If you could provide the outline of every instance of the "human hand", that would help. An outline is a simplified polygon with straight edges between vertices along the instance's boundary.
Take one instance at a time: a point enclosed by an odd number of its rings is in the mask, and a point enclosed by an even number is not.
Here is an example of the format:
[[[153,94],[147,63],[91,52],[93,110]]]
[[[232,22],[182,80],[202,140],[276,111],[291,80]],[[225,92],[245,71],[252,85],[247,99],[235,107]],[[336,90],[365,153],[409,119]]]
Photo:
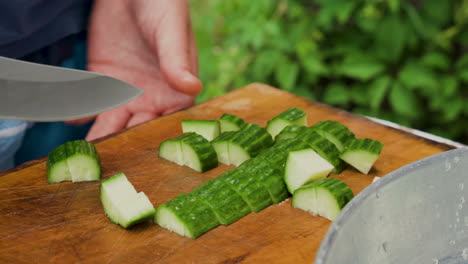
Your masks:
[[[194,96],[201,91],[202,85],[198,78],[198,62],[195,42],[190,24],[188,3],[184,0],[96,0],[91,14],[88,42],[88,70],[105,74],[122,80],[132,84],[144,90],[144,94],[128,104],[98,115],[86,138],[92,140],[118,131],[152,119],[158,116],[170,113],[192,105],[194,101]],[[82,120],[74,123],[86,121]]]

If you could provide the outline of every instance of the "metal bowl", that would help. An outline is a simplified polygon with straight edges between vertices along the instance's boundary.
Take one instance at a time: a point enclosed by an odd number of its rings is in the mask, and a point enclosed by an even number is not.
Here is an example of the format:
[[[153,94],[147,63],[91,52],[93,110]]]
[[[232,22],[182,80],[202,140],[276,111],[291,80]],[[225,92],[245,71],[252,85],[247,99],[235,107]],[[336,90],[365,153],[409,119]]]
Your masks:
[[[318,252],[315,264],[358,264],[365,263],[380,264],[391,263],[406,264],[413,263],[456,264],[468,264],[468,148],[462,148],[438,154],[410,164],[394,171],[363,190],[345,207],[340,215],[331,226]]]

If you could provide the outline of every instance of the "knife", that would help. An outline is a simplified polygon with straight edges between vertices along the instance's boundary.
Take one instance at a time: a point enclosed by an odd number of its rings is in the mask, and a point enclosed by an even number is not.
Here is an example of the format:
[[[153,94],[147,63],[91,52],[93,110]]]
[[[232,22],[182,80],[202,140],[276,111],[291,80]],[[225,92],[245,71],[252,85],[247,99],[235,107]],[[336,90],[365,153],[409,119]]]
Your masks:
[[[143,91],[127,83],[114,78],[97,73],[51,66],[21,61],[0,56],[0,119],[7,119],[31,121],[66,121],[95,115],[122,105],[131,101],[143,93]]]

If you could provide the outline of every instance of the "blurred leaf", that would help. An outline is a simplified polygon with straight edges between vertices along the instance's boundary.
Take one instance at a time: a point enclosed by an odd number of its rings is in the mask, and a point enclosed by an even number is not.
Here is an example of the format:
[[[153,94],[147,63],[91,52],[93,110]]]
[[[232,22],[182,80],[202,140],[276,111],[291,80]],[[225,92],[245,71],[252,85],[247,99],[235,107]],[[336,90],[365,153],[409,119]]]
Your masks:
[[[323,99],[324,102],[334,105],[342,105],[347,104],[350,98],[349,92],[346,86],[340,83],[333,83],[329,86],[328,86],[325,92]]]
[[[466,55],[461,56],[457,61],[455,65],[455,67],[457,70],[461,70],[467,68],[468,68],[468,54],[464,54]]]
[[[451,12],[452,12],[451,8],[454,1],[429,0],[425,0],[423,4],[421,6],[423,11],[432,22],[441,25],[448,23],[452,15]]]
[[[400,0],[388,0],[388,4],[391,11],[394,13],[398,11],[400,6]]]
[[[262,76],[267,76],[273,73],[275,66],[279,63],[281,63],[285,61],[284,56],[283,54],[278,52],[274,50],[265,50],[261,52],[260,52],[253,62],[253,66],[251,68],[252,72],[257,79],[262,78]]]
[[[448,56],[443,53],[437,52],[430,52],[432,53],[428,53],[422,57],[421,62],[426,66],[430,67],[434,69],[444,70],[448,70],[450,66],[450,61],[448,57]]]
[[[351,63],[343,64],[339,67],[338,71],[343,75],[349,77],[358,79],[364,81],[368,80],[372,78],[384,70],[384,66],[380,64],[376,63],[369,62],[367,63]]]
[[[457,79],[453,76],[445,76],[441,78],[440,79],[440,89],[442,93],[443,97],[451,97],[455,95],[457,91],[458,87],[458,83]],[[437,96],[435,97],[439,97],[441,96]]]
[[[372,110],[377,110],[380,106],[382,102],[385,97],[385,95],[391,82],[391,78],[387,76],[383,76],[379,78],[378,78],[372,82],[369,86],[369,95],[370,105]]]
[[[299,69],[298,65],[288,60],[287,60],[276,66],[275,72],[275,76],[280,85],[282,89],[289,91],[290,91],[294,88],[299,70]]]
[[[380,24],[379,29],[376,33],[376,48],[380,57],[386,60],[391,62],[398,61],[402,53],[405,43],[406,36],[404,28],[400,18],[396,15],[385,18]]]
[[[367,91],[367,86],[362,83],[359,82],[348,88],[351,90],[351,98],[354,103],[358,105],[365,106],[367,107],[369,104],[369,99],[367,96],[363,96],[365,95]]]
[[[433,92],[437,87],[437,81],[433,73],[427,68],[415,62],[410,63],[406,64],[399,74],[398,78],[404,86],[413,89],[421,88],[422,89],[428,89]]]
[[[398,82],[396,82],[392,85],[389,100],[390,98],[390,103],[392,107],[397,113],[409,118],[414,119],[419,117],[421,111],[418,99],[414,92],[406,88]]]
[[[459,71],[457,74],[460,80],[465,81],[463,82],[468,83],[468,68],[466,68],[464,69]]]
[[[445,120],[449,121],[453,121],[454,120],[462,113],[464,106],[464,102],[462,98],[458,97],[454,97],[448,102],[444,108]]]
[[[426,21],[423,20],[420,15],[408,0],[403,6],[413,27],[418,34],[424,39],[429,40],[429,39],[433,39],[437,33],[437,30],[430,24]]]

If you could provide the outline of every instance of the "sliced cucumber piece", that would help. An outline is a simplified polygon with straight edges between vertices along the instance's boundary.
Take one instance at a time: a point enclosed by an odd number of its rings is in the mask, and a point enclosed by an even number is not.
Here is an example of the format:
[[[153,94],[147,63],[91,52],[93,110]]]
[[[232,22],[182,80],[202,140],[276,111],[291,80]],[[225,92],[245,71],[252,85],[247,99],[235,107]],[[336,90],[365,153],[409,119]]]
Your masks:
[[[346,126],[336,121],[329,120],[325,121],[322,121],[315,124],[311,127],[318,133],[333,143],[340,152],[342,152],[348,141],[349,141],[355,138],[355,136]]]
[[[262,152],[258,156],[258,158],[264,160],[269,163],[273,167],[279,170],[283,175],[284,171],[284,168],[288,154],[291,151],[299,150],[309,148],[308,144],[298,139],[286,139],[278,143]]]
[[[281,171],[273,167],[272,167],[270,163],[257,157],[249,160],[243,163],[239,168],[252,177],[254,177],[268,192],[271,198],[274,203],[279,203],[286,199],[290,195],[284,181]]]
[[[181,122],[183,133],[192,132],[194,132],[202,136],[209,141],[211,141],[220,135],[220,125],[218,121],[219,120],[182,120]]]
[[[184,165],[185,165],[195,170],[200,172],[204,172],[213,168],[217,167],[218,163],[217,155],[212,145],[205,138],[198,134],[191,132],[184,134],[188,135],[181,140],[181,144],[183,156]]]
[[[255,124],[245,123],[239,131],[222,133],[217,139],[213,141],[213,145],[218,154],[221,158],[219,159],[222,164],[238,166],[245,161],[253,157],[257,156],[260,151],[272,145],[273,141],[270,135],[266,131],[265,129]],[[225,153],[227,144],[227,148],[228,154]]]
[[[234,115],[225,113],[221,116],[219,121],[220,123],[220,127],[221,133],[231,131],[236,131],[240,130],[241,126],[245,123],[244,120]]]
[[[101,177],[101,168],[98,154],[93,144],[84,140],[77,140],[71,141],[65,143],[51,151],[48,156],[47,167],[47,183],[55,183],[65,181],[71,181],[75,182],[99,180]]]
[[[181,235],[194,239],[219,225],[219,221],[217,220],[216,216],[208,205],[193,194],[180,194],[180,195],[169,201],[159,206],[156,210],[154,221],[162,227]]]
[[[284,128],[290,125],[298,125],[307,126],[307,117],[306,113],[302,110],[297,108],[290,108],[285,111],[281,113],[268,122],[266,129],[275,140],[276,135],[280,133]]]
[[[318,154],[334,166],[333,173],[339,173],[344,170],[345,164],[339,157],[341,152],[336,148],[334,144],[324,137],[319,134],[313,129],[310,128],[298,138],[305,142]]]
[[[159,155],[160,157],[175,163],[182,166],[184,165],[183,153],[182,151],[181,138],[186,136],[184,135],[178,137],[169,139],[166,140],[161,143],[159,149]]]
[[[258,212],[272,204],[272,201],[268,192],[255,178],[246,173],[242,169],[237,168],[229,171],[219,176],[217,179],[221,180],[230,185],[244,200],[248,204],[250,208],[253,212]]]
[[[286,127],[275,137],[275,142],[277,143],[287,139],[293,139],[295,138],[306,131],[306,127],[305,126],[295,125],[290,125]]]
[[[294,191],[306,183],[315,180],[327,177],[329,173],[333,170],[334,166],[324,159],[319,155],[311,148],[304,149],[290,152],[286,161],[284,179],[288,188],[289,192],[294,193]]]
[[[250,208],[240,195],[230,186],[222,180],[216,179],[212,179],[207,181],[192,191],[191,193],[195,195],[208,204],[216,216],[219,222],[224,225],[228,225],[243,217],[251,212]]]
[[[354,196],[352,190],[343,182],[334,178],[326,178],[320,180],[314,181],[303,186],[295,191],[293,195],[292,204],[293,207],[301,209],[313,214],[322,216],[332,221],[336,219],[342,209]]]
[[[102,181],[100,189],[100,197],[106,214],[111,221],[122,226],[122,227],[127,228],[133,225],[153,218],[155,211],[153,206],[145,194],[141,192],[139,194],[123,173],[119,173],[106,180]]]
[[[366,138],[367,139],[355,139],[350,141],[343,152],[340,156],[340,158],[364,174],[368,174],[371,168],[379,156],[382,150],[383,146],[381,142],[374,140]]]
[[[226,132],[222,133],[219,137],[212,141],[212,145],[215,150],[217,154],[218,160],[220,163],[227,164],[231,164],[230,162],[229,147],[229,142],[236,132],[234,131],[229,131],[231,132]]]

